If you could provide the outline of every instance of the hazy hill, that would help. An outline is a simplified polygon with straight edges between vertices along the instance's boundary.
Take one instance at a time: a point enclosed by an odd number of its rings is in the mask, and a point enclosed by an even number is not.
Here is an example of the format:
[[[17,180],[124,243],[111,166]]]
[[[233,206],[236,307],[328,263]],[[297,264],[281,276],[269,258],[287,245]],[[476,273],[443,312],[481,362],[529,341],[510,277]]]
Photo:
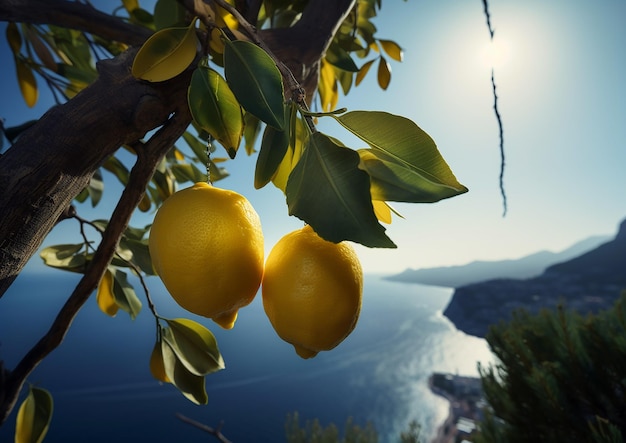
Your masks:
[[[465,265],[417,269],[407,269],[399,274],[384,278],[389,280],[448,287],[458,287],[478,282],[499,278],[513,278],[522,279],[531,278],[539,275],[552,265],[569,260],[595,248],[606,241],[610,240],[610,236],[594,236],[578,242],[561,252],[542,251],[517,259],[497,261],[475,261]]]
[[[536,277],[527,279],[495,279],[457,287],[444,313],[456,326],[460,330],[473,335],[484,336],[490,324],[509,319],[513,309],[523,308],[531,312],[537,312],[544,308],[554,308],[563,302],[570,309],[583,313],[594,312],[611,307],[620,294],[626,287],[626,220],[624,220],[614,238],[575,258],[548,267],[545,272]]]
[[[598,282],[596,283],[613,282],[619,284],[626,284],[626,219],[621,224],[618,232],[615,238],[580,256],[566,262],[553,265],[546,269],[546,274],[573,274],[587,282]]]

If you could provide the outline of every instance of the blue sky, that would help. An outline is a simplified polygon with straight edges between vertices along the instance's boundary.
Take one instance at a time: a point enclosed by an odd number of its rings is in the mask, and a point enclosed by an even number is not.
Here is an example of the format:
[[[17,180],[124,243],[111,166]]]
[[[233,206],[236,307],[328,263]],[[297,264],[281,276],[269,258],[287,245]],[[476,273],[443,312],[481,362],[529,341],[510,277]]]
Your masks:
[[[410,0],[406,2],[385,2],[377,22],[379,38],[395,40],[405,49],[405,62],[393,64],[392,83],[386,92],[378,89],[372,76],[338,103],[350,109],[381,110],[409,117],[432,136],[460,182],[470,188],[470,193],[434,204],[394,204],[405,219],[396,218],[387,231],[399,249],[385,250],[356,247],[366,272],[395,273],[404,269],[462,264],[475,260],[494,260],[518,257],[544,249],[559,251],[590,235],[614,235],[620,221],[626,218],[626,88],[626,57],[622,54],[626,41],[626,2],[619,0],[492,0],[490,4],[496,43],[507,47],[506,59],[498,62],[495,72],[504,131],[506,156],[505,183],[508,200],[508,214],[502,218],[502,203],[498,186],[499,165],[498,130],[492,108],[491,67],[484,55],[489,39],[480,0]],[[217,184],[245,194],[259,212],[263,224],[267,251],[285,233],[303,226],[300,220],[288,216],[282,193],[270,185],[258,192],[252,185],[255,157],[240,155],[226,165],[232,176]],[[32,110],[22,103],[5,39],[0,40],[0,56],[2,60],[0,114],[8,127],[42,114],[52,101],[43,93],[39,104]],[[111,177],[105,179],[111,198],[95,211],[85,205],[78,208],[83,217],[104,217],[120,191]],[[77,225],[68,221],[56,228],[47,244],[79,241]],[[323,123],[319,129],[347,142],[352,148],[362,148],[333,123]],[[152,215],[136,217],[135,225],[149,224]],[[39,258],[35,256],[32,268],[38,267]]]

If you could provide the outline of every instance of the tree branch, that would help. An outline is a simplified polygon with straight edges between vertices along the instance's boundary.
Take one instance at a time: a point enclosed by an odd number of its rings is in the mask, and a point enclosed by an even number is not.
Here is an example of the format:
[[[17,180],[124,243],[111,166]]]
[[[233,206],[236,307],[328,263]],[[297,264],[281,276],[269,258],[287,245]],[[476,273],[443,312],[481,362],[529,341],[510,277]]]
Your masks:
[[[0,298],[14,280],[75,196],[87,185],[94,171],[121,146],[139,140],[149,131],[163,124],[174,110],[186,104],[186,94],[190,70],[167,82],[151,83],[136,80],[129,72],[136,50],[129,50],[117,57],[98,63],[100,75],[94,83],[65,104],[51,108],[36,124],[21,134],[15,144],[0,157],[0,269]]]
[[[87,32],[105,39],[121,42],[131,45],[140,45],[153,33],[150,29],[131,24],[121,18],[102,12],[87,4],[74,1],[58,0],[0,0],[0,21],[17,22],[36,24],[50,24]]]
[[[221,433],[222,422],[217,428],[213,428],[204,424],[187,417],[184,415],[179,413],[175,413],[176,417],[182,421],[208,433],[214,436],[222,443],[233,443]]]
[[[144,149],[138,151],[138,158],[130,174],[129,180],[111,217],[110,222],[103,234],[102,240],[86,272],[58,314],[49,330],[9,374],[0,392],[0,424],[4,422],[15,405],[20,392],[28,376],[46,356],[60,345],[77,313],[96,288],[114,254],[120,238],[127,227],[132,213],[143,197],[147,185],[155,171],[157,165],[174,143],[183,133],[192,120],[187,106],[182,106],[174,115],[146,144]]]

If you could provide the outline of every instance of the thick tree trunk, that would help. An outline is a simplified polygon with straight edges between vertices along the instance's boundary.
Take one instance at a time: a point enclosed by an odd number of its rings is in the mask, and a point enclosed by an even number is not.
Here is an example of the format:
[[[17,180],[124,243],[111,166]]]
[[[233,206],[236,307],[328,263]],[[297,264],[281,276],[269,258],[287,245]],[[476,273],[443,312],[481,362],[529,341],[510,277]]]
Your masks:
[[[141,138],[149,131],[163,124],[176,107],[185,102],[188,76],[184,74],[168,82],[153,84],[137,81],[129,72],[135,51],[128,51],[117,58],[99,63],[99,79],[66,104],[53,107],[33,126],[19,137],[18,141],[0,158],[0,285],[0,296],[5,292],[75,196],[85,187],[96,168],[123,144],[131,143]]]

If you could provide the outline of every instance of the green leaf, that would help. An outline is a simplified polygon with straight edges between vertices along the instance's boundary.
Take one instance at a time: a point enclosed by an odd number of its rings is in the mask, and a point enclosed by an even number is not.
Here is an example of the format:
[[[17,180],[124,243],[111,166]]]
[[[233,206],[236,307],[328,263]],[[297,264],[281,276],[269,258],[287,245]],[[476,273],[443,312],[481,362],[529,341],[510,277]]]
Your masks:
[[[90,180],[89,184],[87,188],[92,203],[92,207],[97,206],[102,196],[104,188],[104,183],[102,178],[102,174],[100,169],[96,169],[93,175]]]
[[[264,187],[272,178],[275,174],[286,153],[290,143],[290,135],[289,130],[278,130],[271,126],[266,126],[263,136],[260,150],[255,167],[254,185],[257,190]],[[286,128],[290,128],[289,120],[291,117],[291,105],[285,105],[285,123]]]
[[[132,67],[132,73],[135,77],[152,82],[158,82],[168,80],[182,73],[193,61],[196,55],[198,43],[196,35],[195,21],[188,27],[162,29],[151,36],[142,46],[135,57]]]
[[[225,75],[229,85],[237,99],[246,110],[268,124],[280,130],[284,129],[284,95],[282,77],[274,62],[266,52],[252,43],[239,40],[231,42],[225,38],[224,65]]]
[[[345,71],[354,72],[358,72],[359,69],[347,51],[337,44],[331,44],[327,52],[325,57],[326,61],[336,67]]]
[[[272,179],[274,185],[285,193],[289,176],[302,156],[304,149],[304,144],[309,135],[309,131],[305,123],[302,118],[297,118],[297,115],[292,114],[290,124],[290,142],[287,150]]]
[[[129,14],[131,23],[146,27],[150,29],[155,30],[154,21],[153,15],[149,12],[141,8],[134,8]]]
[[[289,176],[286,189],[287,203],[290,215],[294,215],[310,224],[319,235],[329,241],[338,242],[345,240],[355,241],[369,247],[396,247],[385,233],[385,228],[379,224],[374,213],[369,190],[370,184],[368,175],[358,168],[359,156],[354,150],[337,145],[330,137],[318,132],[309,137],[302,157]]]
[[[118,180],[125,186],[128,182],[129,176],[129,172],[125,165],[118,159],[113,156],[109,156],[105,161],[102,166],[106,170],[110,172],[117,177]]]
[[[77,84],[85,86],[93,82],[97,77],[97,72],[93,69],[84,69],[67,64],[61,63],[56,64],[56,72],[60,75]]]
[[[128,282],[126,273],[110,266],[110,269],[113,275],[113,292],[116,304],[130,315],[131,319],[134,320],[141,309],[142,305],[131,284]]]
[[[155,271],[153,267],[149,251],[147,239],[142,239],[140,240],[124,237],[120,241],[120,243],[117,250],[122,250],[130,252],[130,257],[129,261],[141,269],[145,273],[149,275],[155,275]]]
[[[254,147],[256,143],[256,140],[260,131],[261,124],[259,119],[253,115],[249,113],[245,113],[244,118],[244,134],[245,148],[248,155],[252,154],[256,151]]]
[[[200,163],[205,164],[208,160],[206,144],[201,141],[191,133],[188,131],[183,132],[183,138],[188,145],[196,156]]]
[[[44,42],[40,36],[37,29],[33,26],[27,26],[25,29],[25,34],[27,38],[35,53],[41,62],[42,65],[53,72],[57,72],[57,64],[54,59],[48,47]]]
[[[171,330],[171,334],[164,336],[164,340],[166,340],[181,362],[190,372],[196,375],[204,375],[224,369],[225,365],[214,336],[209,330],[200,324],[189,319],[179,318],[180,319],[166,320]]]
[[[200,127],[210,134],[225,147],[230,157],[234,158],[238,149],[243,133],[244,123],[242,110],[240,105],[225,79],[214,70],[200,64],[193,73],[188,92],[188,103],[193,118]]]
[[[205,387],[205,380],[204,376],[199,376],[192,373],[187,369],[179,359],[171,345],[168,343],[172,341],[172,332],[170,328],[164,328],[161,330],[162,334],[161,348],[165,373],[166,377],[180,390],[183,395],[191,401],[197,404],[208,404],[208,399]]]
[[[40,255],[46,265],[52,267],[74,272],[82,273],[84,271],[86,264],[86,258],[84,254],[76,254],[83,248],[84,244],[63,244],[47,247],[41,250]]]
[[[170,27],[174,27],[183,26],[185,23],[185,17],[186,11],[182,5],[176,0],[158,0],[154,9],[154,21],[156,29],[159,30]]]
[[[372,149],[358,151],[362,161],[360,167],[370,175],[372,183],[371,193],[373,199],[380,200],[408,202],[433,202],[467,192],[467,188],[460,184],[439,152],[432,138],[409,119],[388,113],[375,111],[354,111],[338,116],[333,116],[339,123],[355,135],[366,142]]]
[[[39,443],[43,442],[49,428],[53,412],[53,399],[49,391],[41,388],[30,387],[28,396],[22,403],[19,408],[16,420],[15,443]]]
[[[339,83],[341,85],[344,96],[348,94],[352,86],[353,78],[355,77],[354,73],[345,71],[336,71],[336,76]]]

